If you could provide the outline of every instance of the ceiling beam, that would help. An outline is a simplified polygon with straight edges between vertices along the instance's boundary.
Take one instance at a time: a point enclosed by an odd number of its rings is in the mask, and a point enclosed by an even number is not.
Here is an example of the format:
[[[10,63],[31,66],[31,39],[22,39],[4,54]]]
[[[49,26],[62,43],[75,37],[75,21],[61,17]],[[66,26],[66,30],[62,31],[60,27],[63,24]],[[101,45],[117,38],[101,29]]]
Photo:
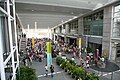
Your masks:
[[[59,4],[55,3],[45,3],[32,1],[16,1],[16,3],[25,3],[30,4],[34,4],[38,5],[36,4],[40,5],[44,5],[48,6],[46,5],[50,6],[54,6],[65,7],[74,8],[87,9],[91,10],[97,5],[95,4],[94,4],[90,2],[91,3],[87,2],[76,2],[78,3],[74,2],[74,1],[70,3],[71,2],[67,3],[64,1],[64,2],[60,4],[58,3]],[[69,1],[70,0],[68,0],[68,1]],[[57,2],[58,2],[58,1],[57,0]]]

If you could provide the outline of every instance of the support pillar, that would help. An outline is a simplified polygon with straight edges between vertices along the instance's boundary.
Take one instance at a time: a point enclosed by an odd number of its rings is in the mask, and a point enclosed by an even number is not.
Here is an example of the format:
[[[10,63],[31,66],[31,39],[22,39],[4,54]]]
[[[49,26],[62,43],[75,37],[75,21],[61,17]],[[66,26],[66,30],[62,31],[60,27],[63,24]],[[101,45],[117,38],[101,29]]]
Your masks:
[[[7,0],[7,5],[8,17],[8,22],[9,34],[10,47],[10,49],[11,53],[10,53],[12,56],[12,63],[13,75],[12,79],[15,80],[16,79],[15,70],[14,55],[13,48],[13,43],[12,32],[11,28],[12,29],[11,23],[10,12],[10,4],[9,0]]]
[[[112,43],[111,44],[111,50],[112,48],[111,53],[109,57],[110,60],[115,60],[116,56],[116,51],[117,53],[116,47],[117,49],[116,45],[118,44]]]
[[[16,50],[17,58],[17,63],[16,70],[18,66],[19,68],[19,60],[18,47],[18,36],[17,35],[19,34],[17,34],[16,21],[15,8],[15,1],[13,0],[13,4],[14,2],[13,7],[13,11],[14,23],[15,35],[15,40],[16,46],[15,44],[16,48],[15,46]]]
[[[1,24],[2,22],[1,23],[1,18],[0,16],[0,47],[1,45],[0,50],[0,70],[1,80],[5,80],[5,72],[3,59],[3,38],[2,33],[3,35],[2,30],[2,26],[4,25]]]
[[[69,25],[67,23],[65,26],[65,33],[68,34],[69,32]]]

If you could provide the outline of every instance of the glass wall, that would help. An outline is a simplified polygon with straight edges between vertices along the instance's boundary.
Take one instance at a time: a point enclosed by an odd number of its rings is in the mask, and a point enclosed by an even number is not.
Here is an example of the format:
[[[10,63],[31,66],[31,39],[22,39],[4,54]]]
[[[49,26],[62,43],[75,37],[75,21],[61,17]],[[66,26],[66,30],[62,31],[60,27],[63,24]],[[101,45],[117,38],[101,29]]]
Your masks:
[[[103,34],[103,11],[103,10],[96,13],[89,15],[85,17],[84,18],[83,22],[84,28],[84,33],[85,35],[89,35],[102,36]]]
[[[113,38],[120,38],[120,4],[116,6],[115,5],[114,12],[114,16],[113,21],[114,19],[113,23],[114,21],[113,32]]]
[[[71,21],[69,24],[69,32],[72,34],[78,34],[78,20],[73,20],[75,21]]]
[[[65,33],[65,24],[63,24],[62,27],[62,33]]]
[[[2,34],[1,33],[2,37],[3,47],[4,51],[3,49],[3,53],[4,61],[8,56],[9,54],[8,53],[10,52],[10,48],[9,35],[8,26],[7,21],[7,17],[5,15],[3,16],[4,15],[0,16],[1,22],[0,23],[1,23],[0,27]]]
[[[59,26],[60,30],[60,33],[62,33],[62,26]]]

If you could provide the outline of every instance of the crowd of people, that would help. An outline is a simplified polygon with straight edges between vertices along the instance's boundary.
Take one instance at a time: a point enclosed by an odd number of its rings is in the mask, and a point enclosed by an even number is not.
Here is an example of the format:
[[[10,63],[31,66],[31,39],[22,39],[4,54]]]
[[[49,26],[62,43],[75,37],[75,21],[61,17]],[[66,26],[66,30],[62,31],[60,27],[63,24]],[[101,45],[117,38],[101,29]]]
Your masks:
[[[58,40],[54,42],[55,41],[45,38],[41,39],[34,39],[34,45],[33,47],[32,39],[28,39],[27,42],[27,46],[26,51],[27,53],[23,60],[24,64],[24,65],[28,66],[33,64],[32,63],[33,60],[38,62],[42,62],[44,59],[45,58],[47,57],[46,52],[46,42],[50,41],[52,45],[51,49],[52,51],[52,57],[57,57],[57,56],[61,57],[67,55],[65,54],[69,54],[72,55],[71,59],[74,60],[76,59],[74,58],[79,58],[80,62],[79,65],[80,65],[86,68],[87,69],[89,69],[90,65],[91,57],[87,54],[85,55],[87,56],[83,58],[81,55],[82,53],[87,53],[86,48],[83,48],[79,49],[78,46],[77,47],[74,43],[71,45],[69,45],[65,43],[64,42],[63,40],[59,39]],[[54,68],[54,67],[55,66],[51,65],[50,70],[53,77]],[[49,66],[45,65],[46,77],[48,73],[48,67]]]

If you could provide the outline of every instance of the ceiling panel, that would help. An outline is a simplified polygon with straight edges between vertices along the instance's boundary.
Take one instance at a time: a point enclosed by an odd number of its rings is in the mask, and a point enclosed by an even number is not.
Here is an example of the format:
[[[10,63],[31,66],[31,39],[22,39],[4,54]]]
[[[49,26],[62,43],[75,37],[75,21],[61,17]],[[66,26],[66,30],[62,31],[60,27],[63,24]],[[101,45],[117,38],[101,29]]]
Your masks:
[[[16,2],[16,12],[18,15],[22,23],[24,28],[27,28],[28,23],[30,26],[30,28],[34,28],[34,22],[37,22],[38,28],[45,28],[43,29],[50,27],[50,28],[55,26],[61,23],[61,21],[65,21],[74,17],[75,16],[76,16],[86,13],[96,7],[96,5],[100,4],[101,5],[102,5],[108,2],[108,0],[15,0]]]
[[[28,23],[29,25],[29,27],[30,29],[35,28],[34,25],[35,22],[37,22],[37,27],[40,29],[47,29],[48,27],[51,28],[57,25],[58,24],[59,24],[63,21],[65,21],[69,19],[74,17],[75,16],[71,16],[59,15],[51,15],[47,14],[49,15],[43,14],[18,14],[19,17],[25,29],[26,28],[27,28]]]
[[[37,4],[51,5],[61,6],[72,7],[79,8],[88,9],[92,9],[96,6],[95,5],[99,3],[103,4],[107,3],[108,0],[56,0],[58,1],[54,0],[24,0],[26,1],[22,0],[16,0],[16,2],[28,3]]]
[[[79,8],[72,8],[66,7],[54,6],[42,5],[36,4],[22,3],[16,3],[16,9],[17,13],[37,13],[44,14],[42,13],[49,14],[53,14],[51,13],[56,14],[54,13],[59,14],[72,15],[79,15],[81,12],[81,14],[86,12],[91,10]]]

